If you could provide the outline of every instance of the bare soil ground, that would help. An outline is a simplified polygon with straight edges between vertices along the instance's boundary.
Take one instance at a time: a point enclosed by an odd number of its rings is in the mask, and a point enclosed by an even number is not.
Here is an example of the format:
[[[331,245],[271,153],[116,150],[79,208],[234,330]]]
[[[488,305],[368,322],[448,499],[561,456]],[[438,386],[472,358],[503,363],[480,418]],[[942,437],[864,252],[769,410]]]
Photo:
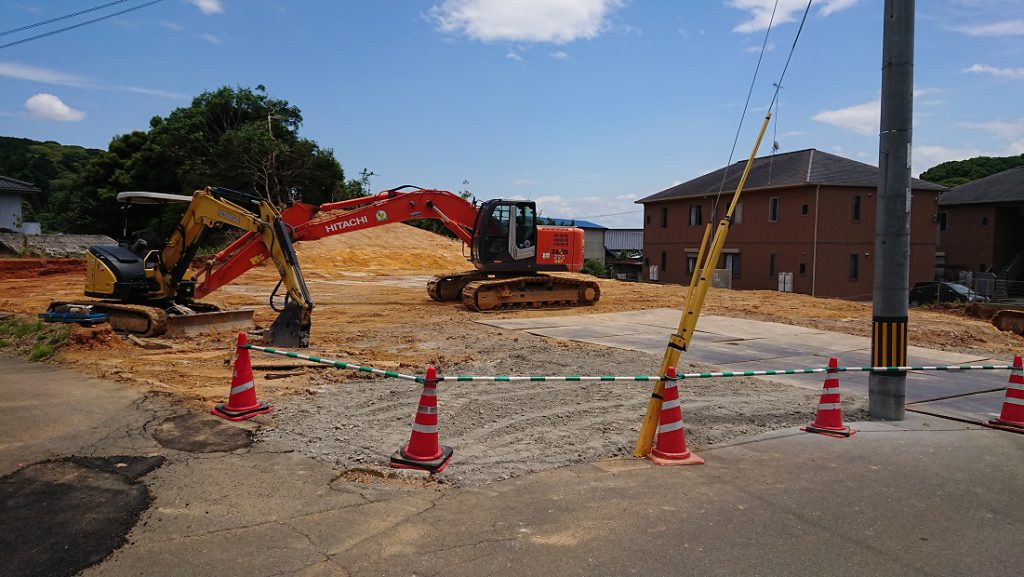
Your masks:
[[[472,321],[481,317],[457,304],[434,303],[426,296],[426,282],[432,275],[470,268],[457,242],[400,223],[297,245],[300,261],[315,303],[310,354],[418,374],[431,362],[446,374],[654,374],[661,357],[565,341],[483,326]],[[650,385],[617,383],[569,384],[535,382],[526,384],[445,383],[441,396],[442,441],[456,447],[457,463],[445,475],[456,484],[485,482],[574,462],[629,452],[649,397]],[[260,397],[279,408],[264,420],[263,439],[283,444],[346,468],[380,464],[406,439],[419,391],[407,381],[367,380],[365,374],[317,367],[256,354],[253,361]],[[147,351],[101,331],[79,332],[54,361],[88,373],[167,393],[199,410],[224,400],[230,382],[233,333],[210,334],[187,340],[160,340],[172,348]],[[696,449],[742,436],[805,422],[813,417],[816,396],[789,386],[758,379],[688,381],[682,393],[689,442]],[[871,304],[765,291],[712,290],[703,313],[773,321],[857,335],[869,335]],[[43,311],[51,299],[81,297],[85,269],[78,263],[0,259],[0,310],[28,315]],[[910,344],[951,351],[981,351],[1004,356],[1022,349],[1023,339],[955,309],[917,309],[910,311]],[[686,287],[602,280],[602,300],[594,306],[575,310],[581,315],[683,305]],[[275,270],[267,266],[254,269],[207,299],[224,307],[255,306],[257,324],[268,326],[275,316],[265,302],[278,278]],[[566,310],[493,313],[498,318],[565,314]],[[850,399],[851,410],[861,410],[864,400]],[[266,381],[266,373],[291,375]]]

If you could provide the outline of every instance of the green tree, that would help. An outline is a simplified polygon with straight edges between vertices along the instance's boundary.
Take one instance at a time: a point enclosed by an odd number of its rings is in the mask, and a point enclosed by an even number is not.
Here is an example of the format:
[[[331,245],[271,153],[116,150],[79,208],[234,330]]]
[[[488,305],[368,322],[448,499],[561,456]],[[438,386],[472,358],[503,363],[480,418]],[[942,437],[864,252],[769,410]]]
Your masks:
[[[52,227],[69,232],[100,232],[118,236],[123,221],[117,209],[116,193],[130,189],[184,194],[211,185],[258,193],[281,207],[295,200],[316,205],[366,194],[359,180],[346,180],[344,172],[333,151],[299,135],[302,118],[300,110],[286,101],[269,97],[261,84],[254,89],[224,87],[198,95],[189,106],[178,108],[165,117],[152,117],[149,131],[138,131],[113,137],[107,151],[98,154],[82,169],[67,193],[54,200]],[[163,220],[171,223],[177,215],[168,213]]]
[[[1024,154],[1015,156],[999,157],[990,157],[982,156],[960,161],[951,161],[942,163],[921,173],[920,178],[927,181],[951,188],[1019,166],[1024,165]]]

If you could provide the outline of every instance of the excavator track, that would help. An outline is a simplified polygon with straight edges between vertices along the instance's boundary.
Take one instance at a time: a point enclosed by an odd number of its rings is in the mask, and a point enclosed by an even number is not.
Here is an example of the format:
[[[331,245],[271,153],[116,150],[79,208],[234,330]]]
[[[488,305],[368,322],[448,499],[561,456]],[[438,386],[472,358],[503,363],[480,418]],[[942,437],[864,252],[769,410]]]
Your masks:
[[[470,310],[481,312],[522,308],[556,308],[594,305],[600,298],[600,286],[596,282],[571,278],[542,275],[525,276],[480,280],[468,283],[462,291],[462,301]]]
[[[189,302],[177,309],[190,314],[176,314],[173,306],[167,309],[157,306],[138,305],[103,301],[53,301],[49,306],[49,311],[55,311],[63,305],[91,306],[91,311],[108,315],[108,321],[115,332],[132,334],[144,337],[155,337],[165,335],[172,338],[183,337],[211,330],[249,330],[253,325],[253,308],[222,310],[208,303]]]
[[[114,331],[118,332],[134,334],[145,337],[151,337],[163,335],[167,332],[168,320],[169,315],[162,309],[157,307],[100,301],[55,301],[50,303],[48,310],[54,311],[63,305],[73,305],[90,306],[93,312],[106,314],[109,322]]]
[[[431,299],[438,302],[450,302],[460,300],[462,297],[463,290],[467,284],[476,281],[486,279],[488,275],[484,272],[475,270],[459,273],[455,273],[433,277],[428,283],[427,290]]]

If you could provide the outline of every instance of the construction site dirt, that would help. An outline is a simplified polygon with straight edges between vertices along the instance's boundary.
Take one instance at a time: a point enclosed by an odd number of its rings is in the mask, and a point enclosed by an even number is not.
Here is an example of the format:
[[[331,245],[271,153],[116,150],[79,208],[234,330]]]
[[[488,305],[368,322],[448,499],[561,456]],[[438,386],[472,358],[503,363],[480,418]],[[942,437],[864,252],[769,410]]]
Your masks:
[[[297,245],[299,259],[315,305],[309,354],[418,375],[431,363],[444,375],[651,375],[657,372],[661,356],[545,337],[478,324],[485,314],[468,311],[460,304],[433,303],[425,292],[430,276],[469,268],[460,243],[401,223]],[[440,477],[453,485],[486,483],[535,471],[630,453],[651,391],[650,382],[443,382],[439,394],[442,443],[455,447],[455,461]],[[388,456],[407,439],[419,392],[417,384],[252,353],[259,398],[276,406],[272,414],[259,416],[258,441],[283,450],[296,450],[348,471],[387,465]],[[50,362],[167,395],[200,412],[225,399],[230,381],[235,334],[223,332],[182,340],[154,339],[168,348],[145,347],[96,330],[79,330]],[[746,436],[805,423],[813,417],[817,399],[815,391],[750,377],[685,381],[681,394],[688,441],[693,450],[739,440]],[[863,336],[870,334],[871,304],[773,292],[711,289],[703,313],[776,322]],[[913,309],[910,314],[910,343],[921,347],[1008,357],[1024,340],[955,309]],[[25,263],[12,259],[0,262],[0,311],[29,315],[43,311],[52,299],[81,297],[85,271],[73,264]],[[683,306],[686,286],[602,280],[600,302],[568,312],[579,315]],[[256,307],[256,323],[268,327],[275,315],[266,302],[279,276],[268,266],[256,268],[206,299],[223,307]],[[565,310],[488,313],[485,318],[516,318],[568,314]],[[847,420],[865,418],[866,398],[845,398]],[[680,371],[704,369],[684,361]]]

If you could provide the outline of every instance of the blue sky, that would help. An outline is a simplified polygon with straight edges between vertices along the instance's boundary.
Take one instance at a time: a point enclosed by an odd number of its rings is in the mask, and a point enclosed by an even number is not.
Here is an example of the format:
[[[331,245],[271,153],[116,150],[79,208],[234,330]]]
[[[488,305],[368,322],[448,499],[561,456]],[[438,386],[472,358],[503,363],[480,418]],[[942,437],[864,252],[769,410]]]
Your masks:
[[[458,191],[464,180],[479,198],[532,198],[545,216],[585,218],[610,226],[639,227],[642,213],[633,201],[726,164],[774,0],[452,0],[412,1],[165,0],[160,3],[78,29],[0,49],[0,134],[105,148],[114,135],[147,127],[150,116],[167,114],[206,89],[264,84],[272,96],[288,100],[303,111],[302,134],[333,150],[351,178],[368,167],[375,191],[407,183]],[[1024,0],[921,0],[917,2],[915,85],[914,174],[948,159],[1024,153]],[[780,109],[760,153],[767,154],[774,139],[782,152],[814,147],[876,165],[883,1],[879,0],[816,0],[783,86]],[[781,0],[736,156],[746,158],[791,44],[806,0]],[[104,1],[4,0],[0,4],[0,29],[8,30],[95,6]],[[0,37],[0,45],[145,2],[133,0],[85,16]]]

